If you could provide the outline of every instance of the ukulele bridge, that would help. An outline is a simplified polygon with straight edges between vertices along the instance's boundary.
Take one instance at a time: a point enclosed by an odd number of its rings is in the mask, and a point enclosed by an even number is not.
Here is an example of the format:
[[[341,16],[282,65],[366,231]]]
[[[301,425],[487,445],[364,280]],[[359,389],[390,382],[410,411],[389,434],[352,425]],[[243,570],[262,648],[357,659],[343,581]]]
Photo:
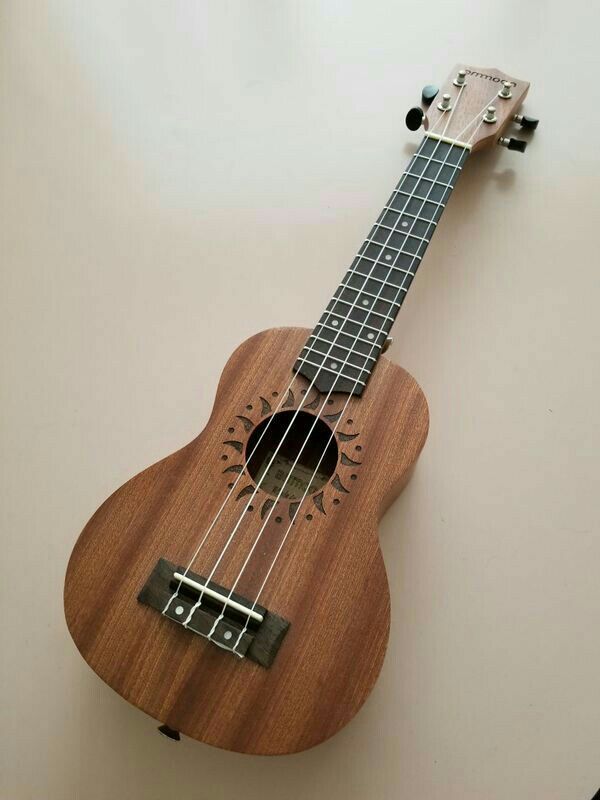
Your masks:
[[[240,657],[246,657],[264,667],[270,667],[291,623],[281,617],[214,582],[160,558],[138,596],[138,602],[149,606],[183,627],[209,640],[214,644]]]

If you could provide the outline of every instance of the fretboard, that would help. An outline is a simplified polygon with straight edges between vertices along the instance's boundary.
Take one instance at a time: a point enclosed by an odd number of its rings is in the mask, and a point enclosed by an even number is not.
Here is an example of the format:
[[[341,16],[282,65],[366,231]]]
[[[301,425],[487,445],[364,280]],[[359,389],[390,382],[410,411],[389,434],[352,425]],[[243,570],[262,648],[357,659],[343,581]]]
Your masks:
[[[416,273],[469,153],[466,147],[426,135],[327,307],[313,331],[294,366],[294,370],[307,378],[322,392],[336,391],[358,395],[362,394]]]

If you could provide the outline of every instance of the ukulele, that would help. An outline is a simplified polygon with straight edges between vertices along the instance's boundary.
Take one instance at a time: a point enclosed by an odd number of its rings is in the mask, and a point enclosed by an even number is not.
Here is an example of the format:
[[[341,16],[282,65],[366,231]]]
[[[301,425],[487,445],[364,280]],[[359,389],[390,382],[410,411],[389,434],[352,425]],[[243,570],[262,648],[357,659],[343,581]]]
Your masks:
[[[407,372],[384,357],[390,331],[455,186],[472,153],[496,144],[523,151],[526,142],[503,136],[514,122],[533,130],[538,121],[517,113],[530,85],[495,70],[458,66],[441,89],[427,85],[420,106],[408,111],[408,128],[425,128],[422,141],[314,329],[278,328],[259,333],[240,345],[224,367],[207,427],[190,443],[129,480],[99,507],[77,540],[67,568],[64,597],[66,622],[78,649],[91,668],[122,697],[160,722],[159,731],[176,740],[181,732],[200,741],[234,751],[256,754],[284,754],[304,750],[332,736],[355,715],[373,688],[384,659],[390,627],[390,595],[377,532],[378,520],[407,482],[428,434],[428,410],[423,391]]]

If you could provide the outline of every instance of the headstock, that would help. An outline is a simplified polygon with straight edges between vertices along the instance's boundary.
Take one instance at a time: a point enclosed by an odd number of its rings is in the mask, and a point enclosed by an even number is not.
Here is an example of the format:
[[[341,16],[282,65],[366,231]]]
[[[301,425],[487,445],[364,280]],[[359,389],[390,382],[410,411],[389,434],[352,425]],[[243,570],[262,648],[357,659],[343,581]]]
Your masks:
[[[529,83],[511,77],[494,68],[480,68],[458,64],[442,87],[427,86],[423,89],[421,106],[409,110],[406,121],[409,128],[415,130],[422,124],[425,129],[445,137],[470,144],[473,151],[499,143],[511,149],[523,151],[526,143],[516,139],[505,138],[504,132],[515,121],[524,128],[535,129],[538,120],[518,115],[519,109],[529,89]]]

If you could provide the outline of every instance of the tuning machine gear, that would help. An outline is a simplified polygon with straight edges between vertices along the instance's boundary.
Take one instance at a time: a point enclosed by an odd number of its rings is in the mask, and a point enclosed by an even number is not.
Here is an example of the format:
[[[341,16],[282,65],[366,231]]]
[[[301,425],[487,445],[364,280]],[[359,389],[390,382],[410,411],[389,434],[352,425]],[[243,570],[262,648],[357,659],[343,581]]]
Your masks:
[[[405,120],[406,125],[408,129],[414,131],[418,129],[423,124],[424,116],[424,111],[420,107],[416,106],[408,110]]]
[[[416,131],[424,122],[425,113],[421,107],[416,106],[409,109],[405,119],[406,124],[409,130]],[[433,84],[429,84],[424,86],[421,92],[421,101],[423,106],[429,107],[439,92],[439,87]]]
[[[533,131],[537,129],[539,123],[538,119],[529,116],[517,114],[513,116],[513,121],[520,125],[521,128],[525,130],[529,130]]]
[[[508,138],[502,137],[498,140],[498,144],[510,150],[514,150],[523,153],[527,146],[527,141],[521,140],[514,138]]]

